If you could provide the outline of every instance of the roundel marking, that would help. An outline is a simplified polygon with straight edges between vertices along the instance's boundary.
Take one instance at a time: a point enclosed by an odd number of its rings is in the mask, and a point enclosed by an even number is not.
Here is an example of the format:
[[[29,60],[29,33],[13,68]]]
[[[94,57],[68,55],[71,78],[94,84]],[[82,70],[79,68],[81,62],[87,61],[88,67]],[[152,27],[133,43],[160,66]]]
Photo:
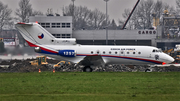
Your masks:
[[[42,33],[38,34],[38,38],[41,39],[45,38],[44,37],[44,35],[45,34]]]

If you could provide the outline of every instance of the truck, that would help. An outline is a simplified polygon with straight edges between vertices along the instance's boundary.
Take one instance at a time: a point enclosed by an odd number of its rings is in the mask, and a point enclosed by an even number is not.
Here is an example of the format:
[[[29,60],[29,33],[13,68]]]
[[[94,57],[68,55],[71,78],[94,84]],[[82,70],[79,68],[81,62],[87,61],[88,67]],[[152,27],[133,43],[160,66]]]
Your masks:
[[[36,60],[28,62],[32,65],[35,66],[43,65],[47,65],[48,63],[46,60],[46,56],[38,56],[37,55]]]

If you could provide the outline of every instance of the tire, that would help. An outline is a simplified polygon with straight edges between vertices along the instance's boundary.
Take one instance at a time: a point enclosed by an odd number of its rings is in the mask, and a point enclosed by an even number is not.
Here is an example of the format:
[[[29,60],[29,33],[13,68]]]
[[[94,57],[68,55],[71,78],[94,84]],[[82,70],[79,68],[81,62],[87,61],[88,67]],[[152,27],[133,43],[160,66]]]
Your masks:
[[[151,72],[151,70],[150,69],[146,69],[145,72]]]
[[[83,68],[83,72],[92,72],[92,68],[89,66],[87,66]]]

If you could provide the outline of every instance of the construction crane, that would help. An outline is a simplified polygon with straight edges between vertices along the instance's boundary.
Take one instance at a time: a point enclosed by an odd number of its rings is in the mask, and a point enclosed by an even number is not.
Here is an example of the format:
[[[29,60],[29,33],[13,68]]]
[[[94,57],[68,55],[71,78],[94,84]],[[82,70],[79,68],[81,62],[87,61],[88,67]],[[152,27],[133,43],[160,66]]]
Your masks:
[[[127,19],[122,28],[122,30],[124,30],[127,24],[127,23],[132,15],[138,4],[139,4],[140,0],[138,0],[135,5]]]

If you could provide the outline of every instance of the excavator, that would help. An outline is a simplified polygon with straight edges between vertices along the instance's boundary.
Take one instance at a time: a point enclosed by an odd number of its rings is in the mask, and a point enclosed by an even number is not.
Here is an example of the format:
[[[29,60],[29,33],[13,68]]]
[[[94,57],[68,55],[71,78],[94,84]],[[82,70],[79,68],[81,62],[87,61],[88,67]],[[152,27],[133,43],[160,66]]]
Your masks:
[[[32,65],[35,66],[43,65],[47,65],[48,63],[46,60],[46,56],[40,56],[36,57],[36,60],[28,62]]]

